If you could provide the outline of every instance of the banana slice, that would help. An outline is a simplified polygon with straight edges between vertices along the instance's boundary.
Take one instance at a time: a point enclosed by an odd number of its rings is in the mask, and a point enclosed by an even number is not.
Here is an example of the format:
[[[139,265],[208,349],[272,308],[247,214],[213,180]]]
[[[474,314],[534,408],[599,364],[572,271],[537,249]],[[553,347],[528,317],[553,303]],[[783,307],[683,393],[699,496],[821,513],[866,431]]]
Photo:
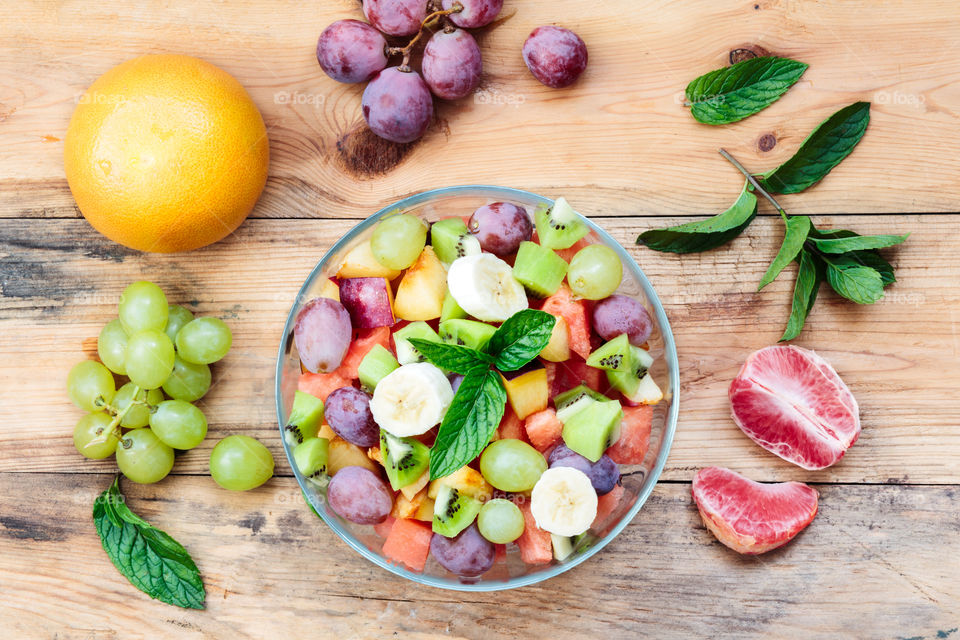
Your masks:
[[[544,472],[532,490],[530,509],[538,527],[552,534],[563,536],[574,536],[585,532],[596,518],[598,501],[596,493],[588,476],[578,469],[570,467],[554,467]]]
[[[377,385],[369,405],[375,422],[383,429],[397,437],[419,436],[441,422],[454,396],[450,382],[440,369],[430,363],[418,362],[403,365],[388,374]]]
[[[452,296],[462,309],[479,320],[499,322],[504,321],[517,312],[527,308],[528,303],[524,288],[513,276],[510,265],[490,253],[460,257],[451,263],[447,276],[448,288]]]

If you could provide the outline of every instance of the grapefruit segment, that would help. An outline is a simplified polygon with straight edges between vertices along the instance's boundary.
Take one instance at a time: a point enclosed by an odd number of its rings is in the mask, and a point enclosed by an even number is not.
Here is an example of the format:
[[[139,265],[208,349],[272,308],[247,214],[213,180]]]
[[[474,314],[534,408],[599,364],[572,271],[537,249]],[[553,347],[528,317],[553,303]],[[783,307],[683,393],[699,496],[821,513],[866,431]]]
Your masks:
[[[818,493],[812,488],[797,481],[762,485],[728,469],[717,467],[707,467],[696,473],[692,485],[692,493],[705,526],[725,545],[741,554],[754,555],[764,553],[787,543],[809,524],[817,513]]]
[[[745,434],[761,446],[784,459],[808,470],[822,469],[836,463],[856,440],[860,432],[859,410],[855,398],[831,366],[814,352],[790,345],[767,347],[751,354],[730,386],[729,397],[733,419]]]

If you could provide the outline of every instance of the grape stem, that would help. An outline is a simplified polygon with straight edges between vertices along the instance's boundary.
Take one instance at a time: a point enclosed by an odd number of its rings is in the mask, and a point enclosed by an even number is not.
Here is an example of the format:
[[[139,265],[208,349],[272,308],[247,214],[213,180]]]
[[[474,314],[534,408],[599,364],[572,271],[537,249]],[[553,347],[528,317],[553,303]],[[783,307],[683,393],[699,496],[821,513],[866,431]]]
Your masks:
[[[409,61],[410,54],[413,48],[422,36],[427,25],[436,19],[447,16],[454,13],[460,13],[463,9],[463,5],[459,2],[455,2],[451,9],[436,11],[426,16],[422,22],[419,31],[410,41],[405,47],[388,47],[388,55],[403,55],[403,61],[401,66],[407,66]]]
[[[772,195],[765,190],[751,173],[735,158],[728,152],[722,148],[718,152],[739,170],[743,174],[754,189],[769,201],[780,214],[785,222],[787,219],[787,214],[781,205],[774,199]]]
[[[120,423],[129,411],[134,405],[149,404],[144,401],[132,400],[121,412],[117,413],[115,408],[111,406],[115,414],[109,425],[104,430],[102,434],[90,441],[89,445],[100,444],[106,443],[111,433],[115,432],[119,440],[122,434],[119,428]],[[133,399],[137,396],[141,390],[141,386],[134,386]]]

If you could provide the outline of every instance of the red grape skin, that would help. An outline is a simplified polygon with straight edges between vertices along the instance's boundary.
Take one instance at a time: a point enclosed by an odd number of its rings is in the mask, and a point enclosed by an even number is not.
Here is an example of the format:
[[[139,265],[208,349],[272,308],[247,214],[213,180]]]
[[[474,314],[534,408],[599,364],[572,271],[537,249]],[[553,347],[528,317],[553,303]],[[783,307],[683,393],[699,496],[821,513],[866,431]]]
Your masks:
[[[316,53],[318,62],[325,73],[335,80],[345,83],[356,83],[368,80],[387,66],[386,42],[382,34],[365,22],[349,19],[337,21],[328,26],[321,34],[318,40]]]
[[[380,430],[373,417],[369,404],[370,397],[363,392],[353,387],[343,387],[331,392],[326,401],[324,409],[324,418],[334,432],[346,441],[361,447],[372,447],[378,445],[380,438]]]
[[[442,4],[443,10],[450,10],[458,1],[463,7],[462,11],[450,14],[449,19],[457,26],[463,28],[476,28],[488,25],[495,19],[502,9],[503,0],[443,0]]]
[[[475,40],[471,34],[461,29],[449,30],[445,29],[435,33],[426,45],[421,66],[424,80],[434,95],[440,98],[454,100],[467,96],[479,85],[482,68],[482,63],[480,50]]]
[[[652,332],[652,322],[645,308],[636,300],[626,296],[615,294],[596,303],[593,310],[593,329],[605,340],[611,340],[624,333],[628,334],[629,342],[635,346],[642,346],[648,339]]]
[[[501,257],[511,255],[517,251],[521,242],[531,238],[533,227],[527,212],[522,208],[511,203],[497,202],[479,208],[473,213],[467,226],[470,232],[476,236],[482,249]]]
[[[348,466],[339,470],[330,481],[327,491],[327,500],[333,511],[347,520],[359,524],[378,524],[386,520],[393,506],[393,496],[382,480],[367,468],[356,466]]]
[[[399,36],[413,35],[419,31],[422,21],[426,18],[427,0],[362,0],[363,11],[368,21],[378,30],[388,35]]]
[[[362,111],[369,127],[377,135],[388,140],[399,143],[411,142],[421,137],[426,130],[433,115],[432,97],[426,84],[417,72],[399,67],[389,67],[374,77],[364,90],[362,101]]]
[[[328,373],[339,367],[350,343],[352,330],[349,314],[340,302],[327,298],[316,298],[307,303],[298,314],[294,326],[294,339],[301,360],[306,369],[313,373]]]
[[[495,546],[480,535],[476,524],[472,524],[454,538],[447,538],[439,534],[434,534],[431,540],[430,549],[432,555],[442,566],[453,573],[465,577],[476,577],[488,571],[493,565],[495,558]]]
[[[574,32],[564,28],[552,26],[542,26],[533,30],[522,47],[522,56],[527,66],[536,79],[545,85],[554,88],[563,88],[573,83],[586,68],[588,59],[586,45]]]

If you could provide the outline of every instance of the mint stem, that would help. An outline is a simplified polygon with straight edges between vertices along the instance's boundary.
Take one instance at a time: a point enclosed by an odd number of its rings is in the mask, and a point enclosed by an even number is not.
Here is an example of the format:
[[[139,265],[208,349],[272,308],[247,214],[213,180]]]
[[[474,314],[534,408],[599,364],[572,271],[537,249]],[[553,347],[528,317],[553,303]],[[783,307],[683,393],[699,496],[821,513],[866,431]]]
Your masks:
[[[785,222],[788,216],[782,206],[766,191],[746,168],[735,158],[728,152],[722,148],[718,152],[739,170],[746,178],[753,188],[768,200],[780,214]]]

